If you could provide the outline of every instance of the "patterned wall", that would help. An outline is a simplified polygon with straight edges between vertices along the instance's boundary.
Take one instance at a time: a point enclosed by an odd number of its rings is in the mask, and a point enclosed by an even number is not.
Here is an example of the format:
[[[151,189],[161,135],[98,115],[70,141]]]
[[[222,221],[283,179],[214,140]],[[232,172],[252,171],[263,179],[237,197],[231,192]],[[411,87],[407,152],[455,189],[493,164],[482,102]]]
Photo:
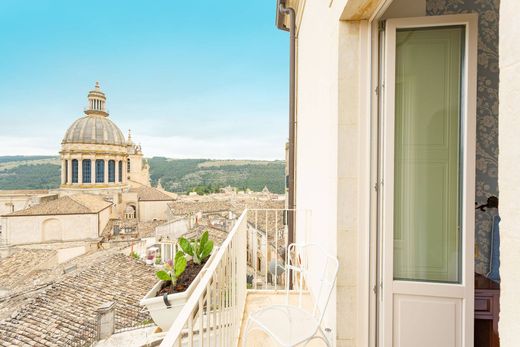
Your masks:
[[[493,195],[498,197],[498,99],[499,74],[498,61],[498,29],[500,0],[426,0],[426,7],[427,15],[437,15],[467,13],[479,13],[478,67],[477,114],[476,178],[476,203],[485,203],[488,197]],[[476,211],[476,258],[475,271],[482,274],[488,273],[490,248],[490,232],[492,224],[492,217],[498,211],[489,210],[486,212]]]

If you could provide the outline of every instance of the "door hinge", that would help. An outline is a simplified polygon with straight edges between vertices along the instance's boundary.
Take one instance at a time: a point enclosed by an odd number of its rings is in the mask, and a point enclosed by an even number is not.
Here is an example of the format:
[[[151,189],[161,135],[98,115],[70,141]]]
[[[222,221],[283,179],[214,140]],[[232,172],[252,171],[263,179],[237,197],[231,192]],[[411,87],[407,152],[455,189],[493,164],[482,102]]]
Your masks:
[[[383,21],[379,21],[378,24],[378,30],[381,31],[385,31],[386,27],[386,20],[381,20]]]
[[[380,187],[383,185],[383,181],[381,180],[380,182],[376,182],[374,185],[374,189],[377,193],[378,192]]]
[[[384,90],[384,83],[383,83],[380,85],[376,86],[375,91],[374,89],[376,96],[380,97],[379,96],[381,91]]]

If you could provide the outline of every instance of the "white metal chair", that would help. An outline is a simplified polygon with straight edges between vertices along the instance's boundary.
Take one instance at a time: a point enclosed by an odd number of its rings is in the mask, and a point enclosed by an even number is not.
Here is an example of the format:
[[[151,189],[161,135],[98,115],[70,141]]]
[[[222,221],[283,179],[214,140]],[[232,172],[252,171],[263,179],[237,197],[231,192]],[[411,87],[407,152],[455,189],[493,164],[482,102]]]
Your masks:
[[[274,305],[266,307],[250,314],[244,333],[243,346],[247,346],[248,334],[254,330],[261,330],[279,345],[286,347],[295,346],[303,343],[305,345],[313,339],[321,339],[329,347],[330,343],[321,327],[321,323],[332,292],[335,285],[339,264],[337,259],[328,254],[319,246],[315,244],[290,244],[287,250],[285,271],[286,279],[286,305]],[[304,309],[302,302],[305,285],[314,302],[312,310]],[[298,295],[298,305],[289,305],[289,299],[290,289],[288,284],[292,282],[294,290]]]

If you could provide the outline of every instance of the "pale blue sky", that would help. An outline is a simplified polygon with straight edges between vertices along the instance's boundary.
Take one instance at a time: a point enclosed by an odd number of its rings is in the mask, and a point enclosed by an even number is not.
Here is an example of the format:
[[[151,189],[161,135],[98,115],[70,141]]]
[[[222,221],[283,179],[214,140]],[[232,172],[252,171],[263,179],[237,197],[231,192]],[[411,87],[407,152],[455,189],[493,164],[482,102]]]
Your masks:
[[[63,134],[71,123],[82,115],[87,93],[98,79],[107,96],[107,104],[111,119],[126,133],[131,127],[134,140],[141,142],[146,156],[159,156],[201,158],[228,158],[283,159],[287,133],[288,34],[275,29],[275,0],[225,1],[187,1],[169,0],[139,1],[1,0],[0,5],[0,155],[31,154],[57,154]]]

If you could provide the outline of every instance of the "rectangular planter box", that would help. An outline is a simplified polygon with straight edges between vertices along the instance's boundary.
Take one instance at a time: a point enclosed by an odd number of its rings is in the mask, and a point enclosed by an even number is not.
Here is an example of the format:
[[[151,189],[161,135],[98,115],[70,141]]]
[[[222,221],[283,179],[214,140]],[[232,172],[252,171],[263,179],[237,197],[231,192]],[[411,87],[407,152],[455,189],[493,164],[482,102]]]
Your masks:
[[[184,292],[171,294],[166,297],[171,306],[167,306],[164,300],[163,296],[156,296],[156,294],[160,289],[164,281],[158,281],[140,302],[140,305],[145,306],[149,312],[156,325],[160,327],[164,332],[169,329],[188,300],[192,293],[199,283],[216,254],[217,252],[217,246],[213,250],[212,254],[208,259],[201,270],[190,285]]]

